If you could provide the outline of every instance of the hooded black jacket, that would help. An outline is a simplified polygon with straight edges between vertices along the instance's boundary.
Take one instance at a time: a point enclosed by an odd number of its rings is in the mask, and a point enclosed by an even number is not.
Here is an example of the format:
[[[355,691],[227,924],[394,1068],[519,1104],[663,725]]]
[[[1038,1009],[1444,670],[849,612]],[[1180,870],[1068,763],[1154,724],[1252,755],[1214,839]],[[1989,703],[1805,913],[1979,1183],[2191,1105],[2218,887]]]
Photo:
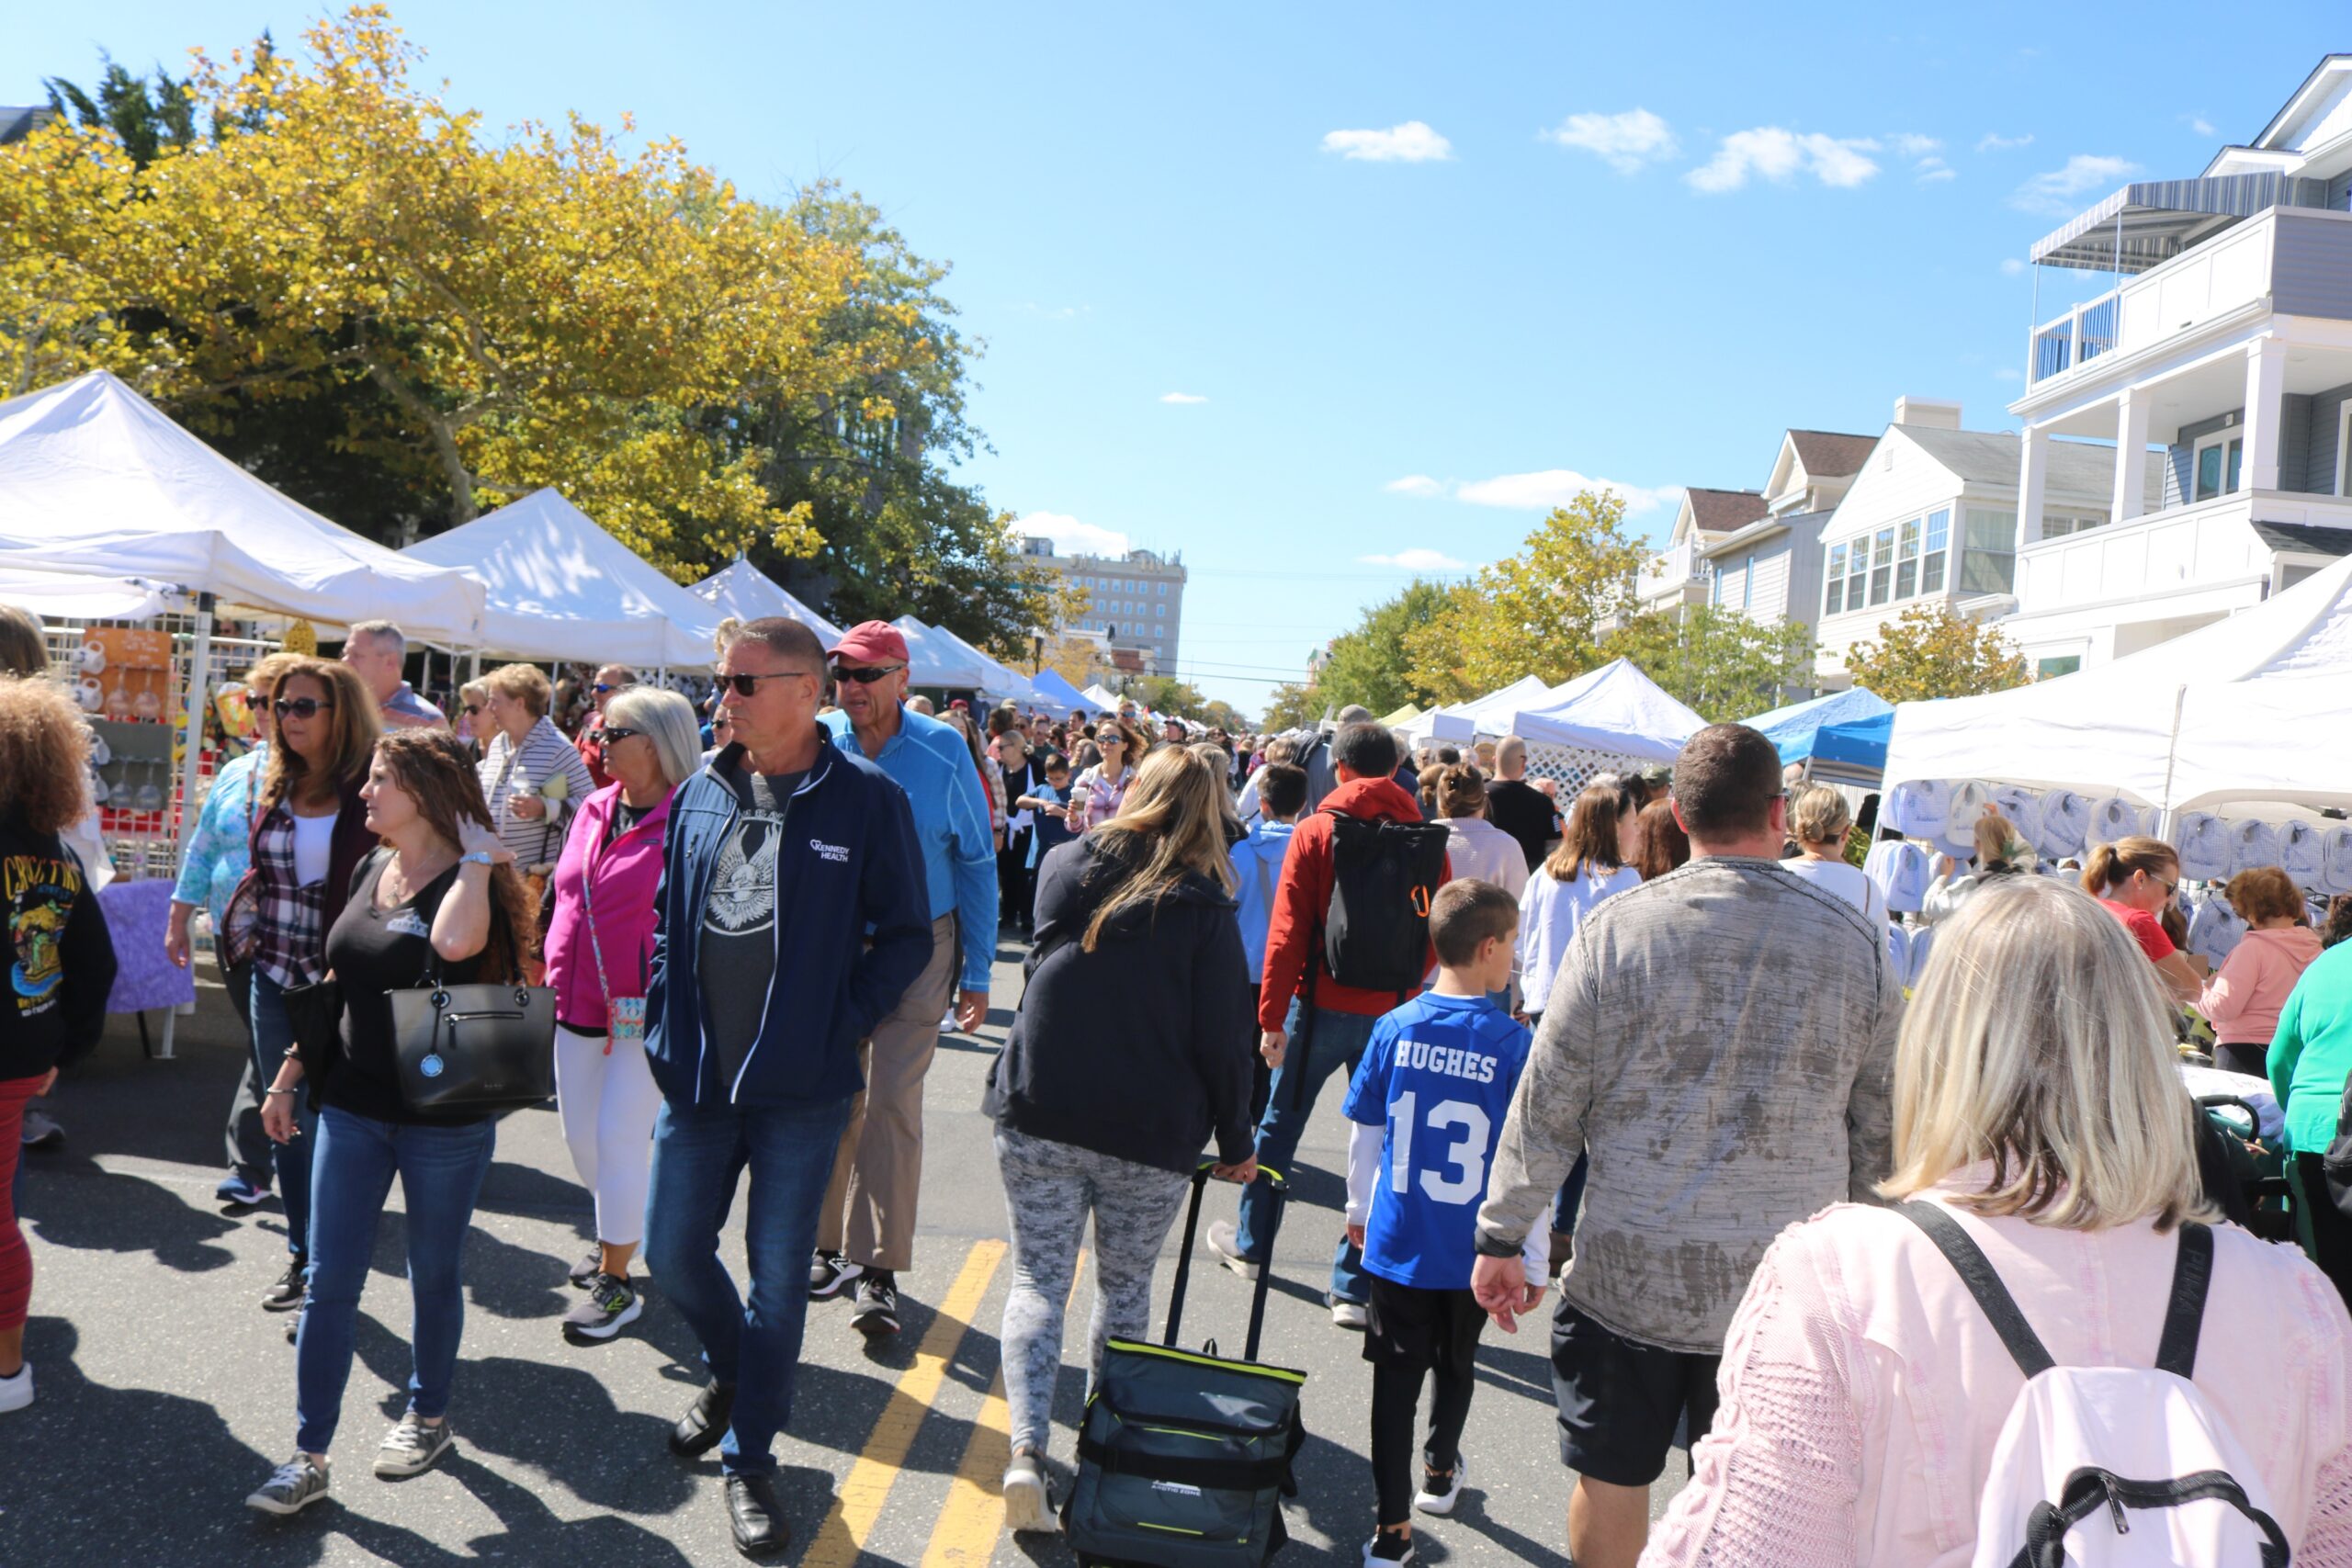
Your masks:
[[[54,833],[35,832],[17,816],[0,817],[0,916],[6,916],[10,939],[8,991],[0,1000],[0,1079],[34,1077],[85,1054],[99,1039],[117,968],[113,942],[96,898],[75,856]]]
[[[982,1108],[1000,1124],[1023,1134],[1173,1171],[1192,1172],[1212,1137],[1220,1163],[1238,1164],[1254,1150],[1250,1114],[1254,1033],[1248,972],[1233,900],[1204,877],[1191,875],[1152,907],[1126,909],[1108,922],[1091,953],[1082,950],[1084,930],[1111,884],[1112,864],[1091,835],[1054,849],[1040,864],[1035,905],[1036,943],[1026,968],[1026,987],[1005,1045],[989,1074]]]

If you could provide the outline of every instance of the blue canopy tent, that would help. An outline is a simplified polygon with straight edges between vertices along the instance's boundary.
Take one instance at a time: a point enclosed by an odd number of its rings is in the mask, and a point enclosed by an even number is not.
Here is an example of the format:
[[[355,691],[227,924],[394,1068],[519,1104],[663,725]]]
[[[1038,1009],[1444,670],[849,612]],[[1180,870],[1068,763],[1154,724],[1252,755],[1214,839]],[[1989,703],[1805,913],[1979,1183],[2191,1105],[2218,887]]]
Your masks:
[[[1082,694],[1057,671],[1048,667],[1029,677],[1030,685],[1046,700],[1051,708],[1065,716],[1072,710],[1091,707]]]
[[[1817,738],[1825,728],[1876,718],[1893,713],[1893,705],[1867,689],[1859,687],[1779,707],[1741,721],[1747,727],[1758,729],[1776,744],[1783,766],[1816,757]]]
[[[1815,779],[1876,790],[1882,782],[1893,733],[1895,714],[1891,710],[1875,716],[1821,727],[1813,735],[1810,769]]]

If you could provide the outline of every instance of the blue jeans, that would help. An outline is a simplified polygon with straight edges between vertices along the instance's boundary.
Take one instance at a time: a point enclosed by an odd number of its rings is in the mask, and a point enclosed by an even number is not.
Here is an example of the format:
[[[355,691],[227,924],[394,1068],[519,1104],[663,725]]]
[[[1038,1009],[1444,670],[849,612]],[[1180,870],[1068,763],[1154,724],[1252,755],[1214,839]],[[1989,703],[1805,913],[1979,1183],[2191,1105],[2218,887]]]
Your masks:
[[[315,1150],[319,1141],[318,1116],[308,1109],[308,1085],[304,1085],[292,1096],[299,1134],[287,1144],[272,1145],[272,1157],[286,1219],[289,1254],[298,1261],[308,1258]],[[266,1093],[293,1043],[293,1033],[282,1001],[283,987],[256,968],[252,982],[250,1037],[257,1077],[256,1092]]]
[[[853,1102],[842,1100],[785,1106],[684,1106],[665,1100],[657,1118],[644,1233],[648,1269],[699,1337],[714,1381],[736,1387],[729,1428],[719,1448],[724,1468],[730,1474],[774,1473],[774,1434],[788,1426],[807,1310],[808,1271],[821,1205]],[[752,1280],[748,1304],[718,1257],[720,1235],[741,1175],[751,1171],[745,1242]]]
[[[1258,1130],[1256,1151],[1260,1162],[1292,1176],[1291,1163],[1323,1083],[1336,1071],[1351,1079],[1377,1017],[1315,1009],[1310,1039],[1301,1042],[1301,1003],[1294,998],[1286,1021],[1285,1062],[1272,1073],[1268,1102]],[[1240,1200],[1237,1241],[1243,1257],[1263,1263],[1270,1257],[1274,1236],[1272,1202],[1265,1178],[1246,1188]],[[1349,1241],[1342,1227],[1335,1250],[1328,1292],[1333,1300],[1363,1303],[1369,1300],[1369,1283],[1362,1267],[1362,1252]]]
[[[396,1173],[402,1186],[412,1304],[413,1370],[409,1407],[425,1419],[440,1418],[447,1410],[463,1321],[460,1254],[495,1143],[495,1121],[461,1125],[411,1125],[380,1122],[329,1106],[320,1114],[313,1171],[310,1292],[301,1316],[298,1346],[298,1447],[306,1453],[325,1453],[334,1434],[354,1354],[356,1314],[371,1264],[379,1220]]]

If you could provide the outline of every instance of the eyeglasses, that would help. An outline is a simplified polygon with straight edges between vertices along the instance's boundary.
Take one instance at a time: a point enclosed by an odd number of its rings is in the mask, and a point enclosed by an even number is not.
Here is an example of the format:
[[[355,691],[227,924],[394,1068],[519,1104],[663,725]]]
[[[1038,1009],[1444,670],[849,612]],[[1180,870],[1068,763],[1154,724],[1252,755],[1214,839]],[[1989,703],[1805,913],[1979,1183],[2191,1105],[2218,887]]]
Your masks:
[[[811,676],[809,671],[787,671],[763,674],[746,673],[724,674],[718,677],[720,685],[730,689],[736,695],[748,698],[755,694],[760,682],[775,679]]]
[[[464,704],[461,711],[469,716],[479,715],[481,710],[481,705],[477,704]]]
[[[281,718],[293,716],[307,720],[312,717],[321,711],[334,706],[332,702],[306,696],[293,699],[277,698],[271,705],[276,715]]]
[[[594,731],[594,741],[601,746],[609,747],[624,739],[636,737],[644,732],[637,729],[618,727],[605,727]]]
[[[592,685],[591,691],[597,694],[605,694],[621,688],[616,684],[605,682],[598,682]]]
[[[903,669],[903,665],[897,666],[864,667],[855,668],[836,666],[833,672],[837,679],[863,685],[870,685],[889,674]]]

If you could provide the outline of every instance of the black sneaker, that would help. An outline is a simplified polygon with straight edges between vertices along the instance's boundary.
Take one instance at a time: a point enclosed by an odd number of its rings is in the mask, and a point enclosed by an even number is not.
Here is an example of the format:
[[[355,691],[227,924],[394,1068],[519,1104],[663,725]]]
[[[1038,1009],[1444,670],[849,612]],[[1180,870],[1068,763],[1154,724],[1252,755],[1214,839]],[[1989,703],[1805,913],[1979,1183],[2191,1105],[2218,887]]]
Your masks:
[[[872,1269],[864,1272],[855,1283],[855,1300],[852,1321],[853,1326],[871,1339],[898,1334],[901,1328],[894,1274],[887,1270]]]
[[[840,1293],[865,1272],[863,1267],[840,1253],[820,1250],[815,1253],[809,1273],[809,1296],[812,1301],[829,1299]]]
[[[607,1339],[642,1314],[642,1301],[627,1280],[601,1271],[588,1285],[586,1297],[567,1313],[562,1322],[563,1332],[594,1340]]]
[[[1378,1531],[1363,1548],[1363,1568],[1393,1568],[1396,1565],[1413,1562],[1415,1555],[1411,1538],[1383,1530]]]
[[[279,1517],[291,1515],[328,1496],[330,1489],[328,1474],[304,1454],[299,1453],[277,1469],[267,1481],[245,1499],[247,1507]]]
[[[298,1258],[290,1261],[284,1272],[262,1297],[262,1304],[266,1311],[285,1312],[299,1309],[303,1303],[306,1292],[305,1275],[307,1266],[305,1260]]]
[[[383,1439],[372,1467],[379,1478],[392,1480],[410,1478],[430,1468],[455,1446],[452,1424],[447,1419],[428,1426],[411,1409]]]
[[[601,1247],[595,1247],[568,1269],[568,1280],[573,1288],[587,1289],[603,1270],[603,1252]]]
[[[732,1384],[714,1382],[706,1387],[674,1426],[668,1440],[673,1452],[682,1457],[692,1458],[707,1452],[719,1444],[729,1427],[735,1390]]]

